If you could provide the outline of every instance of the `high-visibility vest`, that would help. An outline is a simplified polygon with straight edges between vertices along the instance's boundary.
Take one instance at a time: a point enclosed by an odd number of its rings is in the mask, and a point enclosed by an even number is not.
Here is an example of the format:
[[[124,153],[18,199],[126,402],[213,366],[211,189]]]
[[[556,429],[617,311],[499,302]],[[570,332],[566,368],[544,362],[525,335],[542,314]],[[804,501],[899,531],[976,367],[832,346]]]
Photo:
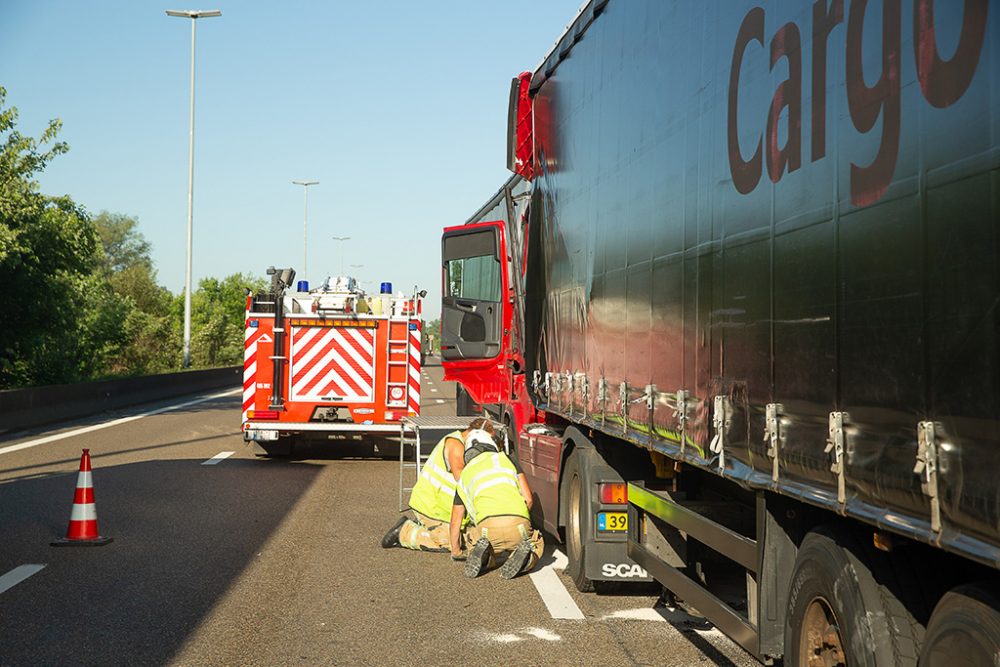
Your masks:
[[[530,520],[529,511],[520,491],[516,469],[506,455],[496,452],[485,452],[470,461],[461,472],[458,484],[458,494],[465,505],[473,523],[477,524],[488,518],[498,516],[519,516]]]
[[[445,522],[450,521],[457,483],[452,473],[448,471],[446,464],[445,445],[447,439],[452,438],[462,441],[461,431],[454,431],[441,439],[432,451],[429,457],[422,467],[421,473],[412,490],[409,506],[415,511],[433,519]]]

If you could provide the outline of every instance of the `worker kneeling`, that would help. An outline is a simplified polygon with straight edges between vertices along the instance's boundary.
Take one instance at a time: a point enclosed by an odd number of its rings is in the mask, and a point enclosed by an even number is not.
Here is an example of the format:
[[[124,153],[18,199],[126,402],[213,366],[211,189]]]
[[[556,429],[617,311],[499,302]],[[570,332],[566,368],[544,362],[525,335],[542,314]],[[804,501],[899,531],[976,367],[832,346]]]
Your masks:
[[[403,516],[386,534],[381,541],[382,548],[402,547],[414,550],[437,552],[447,552],[449,545],[449,525],[457,482],[465,464],[464,454],[470,434],[483,434],[477,439],[492,438],[493,425],[487,418],[475,418],[464,431],[455,431],[444,436],[433,449],[424,465],[411,493],[409,506],[414,515],[413,520]]]
[[[544,546],[540,532],[532,529],[529,512],[532,502],[531,492],[525,477],[508,457],[500,451],[491,436],[477,434],[466,439],[465,466],[459,478],[450,523],[451,550],[453,558],[461,559],[463,555],[461,546],[463,537],[465,545],[473,545],[465,557],[465,575],[474,578],[486,569],[495,567],[497,557],[503,554],[508,556],[499,569],[502,578],[511,579],[533,567],[541,556]],[[472,523],[463,532],[462,525],[467,511]]]

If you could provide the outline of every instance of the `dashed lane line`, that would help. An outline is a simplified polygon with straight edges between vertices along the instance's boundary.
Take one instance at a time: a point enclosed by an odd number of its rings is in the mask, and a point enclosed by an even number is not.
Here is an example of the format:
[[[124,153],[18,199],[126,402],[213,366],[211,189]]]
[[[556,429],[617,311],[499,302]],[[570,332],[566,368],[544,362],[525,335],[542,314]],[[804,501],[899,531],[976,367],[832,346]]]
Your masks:
[[[201,463],[201,465],[216,465],[225,459],[237,453],[233,451],[224,451]]]
[[[67,438],[103,429],[159,414],[179,409],[219,398],[242,393],[243,389],[235,389],[164,407],[147,411],[134,415],[94,425],[1,448],[0,455],[34,447]]]
[[[45,568],[46,564],[25,564],[17,567],[0,577],[0,595]]]
[[[441,404],[445,403],[445,400],[443,399],[435,399],[437,404]]]

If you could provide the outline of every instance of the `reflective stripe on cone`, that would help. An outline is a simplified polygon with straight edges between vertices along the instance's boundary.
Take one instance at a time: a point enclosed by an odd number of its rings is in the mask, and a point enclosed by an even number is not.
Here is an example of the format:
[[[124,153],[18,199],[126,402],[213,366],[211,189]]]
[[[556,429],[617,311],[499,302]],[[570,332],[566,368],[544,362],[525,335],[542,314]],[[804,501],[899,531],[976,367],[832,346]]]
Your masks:
[[[93,493],[91,465],[89,449],[84,449],[81,458],[80,469],[66,537],[52,542],[51,546],[100,546],[110,543],[113,538],[100,536],[97,524],[96,506]]]

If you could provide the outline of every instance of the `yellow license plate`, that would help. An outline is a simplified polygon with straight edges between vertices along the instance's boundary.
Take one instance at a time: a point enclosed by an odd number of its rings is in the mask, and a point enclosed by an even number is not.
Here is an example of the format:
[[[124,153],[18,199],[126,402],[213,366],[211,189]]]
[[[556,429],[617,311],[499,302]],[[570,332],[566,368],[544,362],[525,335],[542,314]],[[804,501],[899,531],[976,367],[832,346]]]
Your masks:
[[[601,512],[597,514],[598,520],[598,531],[626,531],[628,528],[628,514],[624,512]]]

